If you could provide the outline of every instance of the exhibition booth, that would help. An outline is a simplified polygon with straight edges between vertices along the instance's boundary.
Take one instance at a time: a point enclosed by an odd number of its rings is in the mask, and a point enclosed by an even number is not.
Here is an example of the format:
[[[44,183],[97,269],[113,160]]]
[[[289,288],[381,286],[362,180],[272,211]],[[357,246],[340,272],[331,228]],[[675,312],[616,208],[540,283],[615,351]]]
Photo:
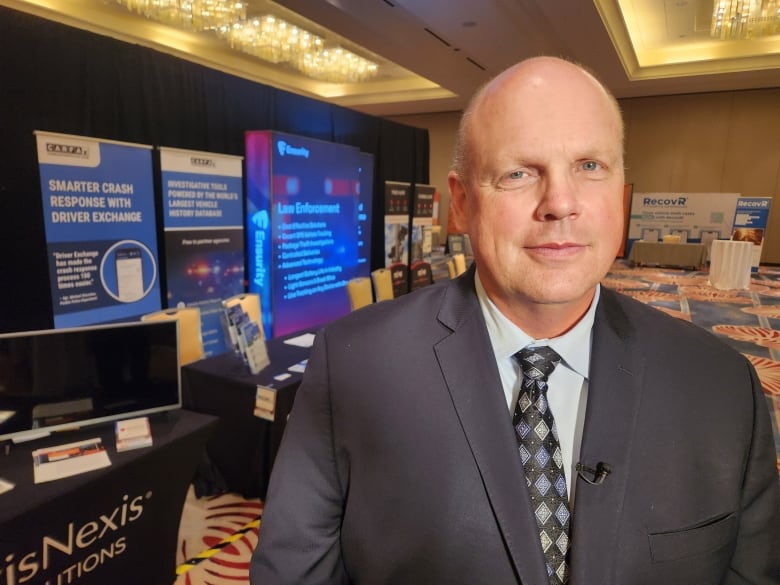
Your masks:
[[[438,192],[428,179],[428,132],[265,87],[146,49],[0,7],[0,47],[59,56],[30,66],[10,59],[0,64],[3,78],[11,81],[3,99],[31,102],[7,124],[13,145],[3,151],[11,173],[2,196],[15,204],[14,213],[0,214],[4,235],[26,251],[4,259],[7,278],[0,333],[0,438],[5,448],[0,474],[0,554],[20,582],[114,583],[113,575],[124,574],[126,583],[153,583],[174,572],[176,530],[185,494],[191,483],[199,497],[229,492],[262,499],[317,329],[357,308],[349,286],[360,280],[369,302],[380,302],[464,273],[472,258],[469,237],[438,230]],[[732,193],[634,193],[627,202],[625,248],[630,265],[708,269],[713,288],[745,289],[758,264],[771,201]],[[66,73],[72,67],[91,72],[76,85]]]
[[[294,329],[307,329],[351,309],[343,284],[353,276],[370,277],[371,268],[384,268],[384,186],[387,181],[428,184],[428,133],[422,130],[268,87],[142,47],[0,6],[0,45],[5,53],[25,56],[0,62],[2,110],[14,113],[4,119],[2,236],[9,253],[2,256],[4,300],[0,305],[0,349],[15,346],[17,354],[0,357],[0,431],[5,445],[0,468],[0,550],[4,574],[23,582],[114,583],[160,583],[174,575],[176,533],[187,487],[194,482],[208,491],[226,488],[253,495],[262,495],[281,432],[308,354],[309,337],[294,346],[286,342]],[[127,332],[165,325],[192,341],[184,308],[199,313],[199,343],[156,346],[154,361],[139,350],[147,341]],[[238,313],[224,302],[248,292],[265,293],[272,290],[260,316]],[[116,339],[62,345],[50,333],[111,331]],[[338,172],[310,183],[315,169],[335,168],[322,152],[343,156]],[[150,374],[173,364],[176,377],[163,382]],[[320,315],[313,293],[322,291],[332,308]],[[102,363],[83,380],[74,379],[84,363]],[[118,430],[117,421],[142,421],[138,428]],[[120,364],[112,356],[117,348],[127,349]],[[17,372],[26,351],[26,380]],[[275,164],[278,172],[264,175],[263,164]],[[8,338],[31,333],[25,344]],[[7,381],[13,377],[18,384],[10,392]]]
[[[102,426],[70,432],[66,440],[62,434],[35,441],[35,446],[15,445],[2,458],[0,484],[14,484],[14,488],[0,495],[0,549],[3,553],[4,581],[11,583],[74,583],[94,585],[172,582],[175,569],[177,534],[182,507],[192,476],[199,464],[208,437],[216,423],[215,417],[182,410],[150,418],[154,445],[147,448],[120,452],[115,449],[113,427]],[[42,483],[34,483],[32,451],[58,452],[63,440],[70,442],[101,442],[108,466]]]
[[[633,192],[627,208],[626,227],[626,247],[629,251],[628,261],[631,266],[656,266],[709,271],[711,284],[720,289],[746,289],[749,283],[750,274],[758,270],[766,227],[772,202],[770,197],[744,197],[738,193],[649,193]]]

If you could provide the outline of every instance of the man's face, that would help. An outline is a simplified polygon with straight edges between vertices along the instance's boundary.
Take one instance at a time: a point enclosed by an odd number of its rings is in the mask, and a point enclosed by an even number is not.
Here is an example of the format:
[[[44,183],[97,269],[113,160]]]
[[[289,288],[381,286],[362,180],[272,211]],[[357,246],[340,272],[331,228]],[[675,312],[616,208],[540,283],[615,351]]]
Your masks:
[[[559,304],[584,313],[591,300],[594,289],[614,260],[622,236],[624,175],[619,117],[611,103],[589,78],[564,70],[547,75],[510,79],[487,93],[472,115],[468,134],[471,151],[469,170],[463,180],[451,173],[450,184],[456,225],[470,234],[481,279],[489,295],[504,313],[512,306],[535,304]]]

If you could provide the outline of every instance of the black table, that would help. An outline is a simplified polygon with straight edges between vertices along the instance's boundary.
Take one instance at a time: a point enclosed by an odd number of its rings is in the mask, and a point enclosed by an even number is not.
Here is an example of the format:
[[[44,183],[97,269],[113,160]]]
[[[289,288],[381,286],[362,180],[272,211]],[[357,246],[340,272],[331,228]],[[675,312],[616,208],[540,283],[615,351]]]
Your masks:
[[[308,332],[302,332],[266,341],[270,364],[257,374],[252,374],[241,358],[232,352],[200,360],[182,368],[183,402],[187,409],[219,416],[219,422],[206,447],[207,460],[200,470],[195,482],[196,495],[201,496],[229,492],[236,493],[248,498],[265,497],[271,469],[302,374],[288,371],[289,367],[309,358],[310,348],[288,345],[285,341]],[[275,413],[273,421],[258,418],[254,413],[258,385],[268,388],[275,396]],[[281,374],[291,374],[284,380],[275,379]]]
[[[109,424],[55,434],[46,438],[11,446],[9,453],[0,455],[0,477],[16,484],[15,489],[0,495],[0,582],[5,583],[76,583],[80,585],[170,585],[175,579],[178,528],[186,494],[210,433],[216,424],[215,417],[181,410],[150,417],[154,446],[118,453],[115,449],[114,426]],[[112,464],[108,467],[40,484],[34,484],[32,450],[89,439],[100,437]],[[15,576],[10,576],[9,563]]]

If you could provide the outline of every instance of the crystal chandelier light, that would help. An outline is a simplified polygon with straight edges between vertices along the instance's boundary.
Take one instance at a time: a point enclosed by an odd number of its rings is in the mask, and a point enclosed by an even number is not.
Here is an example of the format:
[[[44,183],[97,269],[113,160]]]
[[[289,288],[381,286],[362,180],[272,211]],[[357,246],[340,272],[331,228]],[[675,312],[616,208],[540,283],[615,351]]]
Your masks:
[[[363,81],[376,75],[378,68],[376,64],[340,47],[328,47],[324,39],[274,16],[267,15],[262,17],[234,23],[231,27],[224,26],[218,32],[229,41],[231,47],[274,63],[286,63],[311,78],[337,83]]]
[[[780,34],[780,0],[714,0],[713,14],[711,26],[711,36],[723,40],[742,40],[753,39]]]
[[[125,5],[128,9],[142,15],[147,18],[178,27],[196,31],[215,30],[246,17],[246,6],[242,2],[234,0],[115,0],[120,4]]]
[[[356,82],[368,80],[378,73],[378,65],[341,47],[327,45],[325,39],[279,18],[270,15],[246,19],[246,4],[236,0],[115,0],[120,4],[148,18],[167,24],[195,31],[214,31],[229,44],[232,48],[275,64],[287,64],[308,77],[334,83]]]

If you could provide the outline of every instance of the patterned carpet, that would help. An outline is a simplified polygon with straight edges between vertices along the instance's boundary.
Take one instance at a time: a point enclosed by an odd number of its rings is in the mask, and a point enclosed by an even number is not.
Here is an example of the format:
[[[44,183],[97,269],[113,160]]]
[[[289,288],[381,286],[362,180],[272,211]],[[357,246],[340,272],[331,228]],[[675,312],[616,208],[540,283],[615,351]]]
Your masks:
[[[708,285],[708,273],[656,268],[631,268],[619,260],[602,284],[680,319],[688,320],[722,338],[748,357],[758,372],[772,417],[777,453],[777,467],[780,474],[780,269],[762,267],[752,278],[749,291],[720,291]],[[196,499],[191,489],[184,507],[180,529],[177,562],[179,569],[174,585],[248,585],[249,559],[257,541],[257,532],[263,503],[258,500],[245,500],[238,495],[228,494],[210,498]]]
[[[708,285],[708,273],[652,268],[632,268],[618,261],[603,282],[604,286],[609,287],[678,318],[689,321],[709,331],[734,347],[752,362],[760,378],[771,416],[777,454],[777,467],[780,474],[780,268],[761,267],[753,276],[748,290],[718,290]]]
[[[179,543],[177,553],[177,576],[174,585],[239,585],[248,583],[249,558],[257,543],[259,518],[262,513],[262,502],[256,499],[247,500],[236,494],[226,494],[212,497],[196,498],[191,487],[183,509],[179,532]]]

